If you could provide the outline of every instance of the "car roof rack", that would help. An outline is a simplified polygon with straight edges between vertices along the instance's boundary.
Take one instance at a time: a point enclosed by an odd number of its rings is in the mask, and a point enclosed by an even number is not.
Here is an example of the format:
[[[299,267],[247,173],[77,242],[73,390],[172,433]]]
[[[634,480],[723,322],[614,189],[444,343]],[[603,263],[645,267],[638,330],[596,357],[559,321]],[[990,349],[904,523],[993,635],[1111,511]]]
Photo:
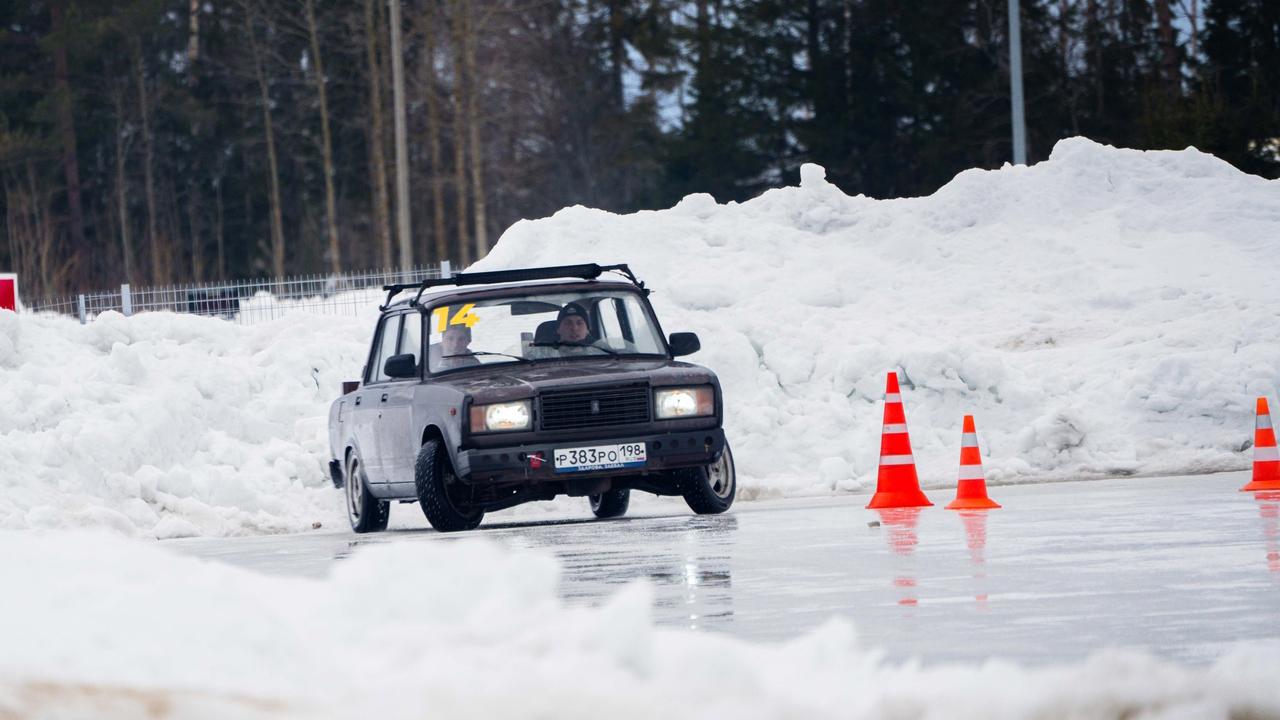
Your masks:
[[[509,270],[456,273],[449,277],[429,278],[417,283],[405,283],[385,285],[382,289],[388,293],[386,300],[379,310],[384,310],[389,307],[394,296],[407,290],[417,289],[417,295],[408,303],[412,306],[419,306],[422,295],[427,289],[435,287],[476,285],[533,280],[564,278],[596,279],[605,272],[618,272],[624,276],[647,296],[651,292],[632,272],[627,264],[602,265],[594,263]]]

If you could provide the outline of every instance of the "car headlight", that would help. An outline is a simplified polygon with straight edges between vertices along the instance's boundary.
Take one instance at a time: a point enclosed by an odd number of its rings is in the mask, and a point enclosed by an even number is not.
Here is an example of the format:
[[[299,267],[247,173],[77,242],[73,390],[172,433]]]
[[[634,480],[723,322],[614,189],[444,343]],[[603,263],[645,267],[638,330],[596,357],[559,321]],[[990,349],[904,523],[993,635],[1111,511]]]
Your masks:
[[[659,389],[655,393],[656,418],[661,419],[672,419],[715,415],[715,397],[714,390],[710,385],[690,388]]]
[[[531,403],[528,399],[520,401],[481,405],[473,405],[470,410],[470,432],[486,432],[527,430],[531,428]]]

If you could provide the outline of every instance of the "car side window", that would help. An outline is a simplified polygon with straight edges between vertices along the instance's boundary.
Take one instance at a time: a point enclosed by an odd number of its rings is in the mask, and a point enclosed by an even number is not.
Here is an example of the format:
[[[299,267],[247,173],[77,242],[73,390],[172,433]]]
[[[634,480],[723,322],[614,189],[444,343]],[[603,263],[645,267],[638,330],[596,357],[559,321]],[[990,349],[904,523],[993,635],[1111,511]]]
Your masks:
[[[383,382],[389,379],[385,372],[385,366],[386,360],[395,354],[395,350],[399,337],[399,331],[402,314],[384,318],[380,327],[378,342],[378,350],[374,357],[374,363],[370,373],[370,382]]]
[[[423,318],[417,313],[410,313],[405,315],[400,334],[400,339],[396,354],[413,354],[416,364],[421,367],[422,349],[422,324]]]

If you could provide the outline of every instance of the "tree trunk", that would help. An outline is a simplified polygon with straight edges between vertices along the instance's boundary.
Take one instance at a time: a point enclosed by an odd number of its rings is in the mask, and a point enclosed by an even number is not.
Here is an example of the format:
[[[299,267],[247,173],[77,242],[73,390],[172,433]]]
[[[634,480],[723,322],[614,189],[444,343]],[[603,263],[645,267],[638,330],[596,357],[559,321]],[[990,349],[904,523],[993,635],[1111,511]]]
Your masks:
[[[222,179],[220,176],[215,183],[215,199],[216,203],[215,226],[217,277],[218,281],[225,281],[226,277],[224,229],[224,204],[222,194]]]
[[[269,170],[271,240],[271,259],[272,273],[277,277],[283,277],[285,273],[285,243],[282,225],[282,214],[279,183],[278,165],[270,105],[269,87],[267,77],[250,14],[246,12],[245,16],[246,30],[259,86]]]
[[[326,227],[328,238],[328,256],[331,271],[336,275],[342,271],[339,239],[336,215],[336,204],[334,184],[334,170],[326,88],[314,9],[314,0],[305,0],[305,9],[311,48],[313,73],[319,100],[321,126],[323,170],[325,189],[326,213]]]
[[[72,276],[78,284],[84,281],[82,270],[88,267],[90,249],[86,247],[77,146],[70,85],[62,3],[54,3],[50,9],[52,26],[51,34],[58,40],[53,49],[54,59],[56,108],[58,131],[62,147],[62,162],[65,175],[68,209],[68,223],[70,250],[68,257],[71,263]]]
[[[130,37],[133,61],[138,89],[138,96],[144,155],[144,188],[147,211],[147,228],[151,265],[151,284],[159,286],[169,284],[170,274],[167,259],[167,249],[162,241],[158,228],[158,211],[153,168],[154,162],[154,154],[150,124],[150,111],[144,62],[143,60],[140,36],[135,34]]]
[[[470,157],[470,175],[474,218],[473,225],[475,240],[475,260],[481,260],[489,250],[487,234],[486,202],[483,183],[483,155],[480,137],[480,119],[478,109],[479,84],[477,78],[476,53],[475,49],[476,37],[472,5],[472,0],[463,0],[463,28],[464,83],[466,100],[466,119]]]
[[[432,197],[433,219],[433,237],[434,259],[438,262],[449,259],[445,226],[444,196],[441,172],[442,166],[440,135],[440,112],[435,70],[437,27],[436,0],[428,0],[423,15],[425,49],[423,63],[423,89],[427,112],[427,128],[430,159],[430,185]]]
[[[199,47],[200,15],[202,0],[189,0],[189,20],[188,27],[189,33],[187,51],[187,80],[189,85],[193,85],[195,81],[195,67],[199,58]]]
[[[623,85],[624,68],[626,60],[624,42],[624,16],[622,6],[624,0],[609,0],[608,4],[609,14],[609,37],[611,99],[619,112],[625,108],[625,99]]]
[[[452,94],[454,117],[453,130],[454,152],[455,194],[457,226],[458,259],[463,268],[470,264],[470,247],[467,214],[467,177],[465,165],[466,152],[465,141],[466,133],[465,110],[465,97],[463,35],[464,31],[460,17],[460,4],[465,0],[453,0],[454,89]]]
[[[125,148],[123,128],[124,124],[124,105],[123,88],[115,87],[112,96],[116,114],[115,141],[115,174],[116,196],[120,226],[121,249],[125,282],[132,285],[134,281],[132,238],[130,232],[130,220],[128,211]]]
[[[389,200],[384,149],[385,134],[381,91],[382,69],[378,51],[379,43],[380,16],[376,11],[375,4],[378,0],[365,0],[366,42],[366,53],[369,76],[369,106],[368,145],[370,160],[371,185],[373,192],[373,222],[382,268],[393,268],[392,246],[389,221]]]
[[[1181,81],[1177,58],[1171,11],[1168,0],[1156,0],[1155,3],[1159,40],[1162,50],[1162,72],[1166,93],[1169,98],[1174,98],[1180,95]]]
[[[187,207],[190,236],[191,270],[193,282],[204,282],[204,248],[202,240],[202,225],[200,219],[200,211],[199,194],[200,184],[197,180],[190,183]]]

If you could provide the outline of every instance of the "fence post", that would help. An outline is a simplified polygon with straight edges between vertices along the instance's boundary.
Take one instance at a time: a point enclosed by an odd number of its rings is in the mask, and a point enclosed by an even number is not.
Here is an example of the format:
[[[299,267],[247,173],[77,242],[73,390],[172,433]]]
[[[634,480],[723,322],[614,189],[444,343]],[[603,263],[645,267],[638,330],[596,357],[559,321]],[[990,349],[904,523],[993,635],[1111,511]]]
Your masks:
[[[442,260],[440,264],[440,277],[446,279],[452,277],[451,268],[451,260]]]
[[[132,306],[130,285],[126,283],[121,285],[120,289],[121,293],[122,314],[126,316],[132,316]]]
[[[78,294],[78,312],[80,323],[83,325],[87,323],[86,303],[84,294]]]

